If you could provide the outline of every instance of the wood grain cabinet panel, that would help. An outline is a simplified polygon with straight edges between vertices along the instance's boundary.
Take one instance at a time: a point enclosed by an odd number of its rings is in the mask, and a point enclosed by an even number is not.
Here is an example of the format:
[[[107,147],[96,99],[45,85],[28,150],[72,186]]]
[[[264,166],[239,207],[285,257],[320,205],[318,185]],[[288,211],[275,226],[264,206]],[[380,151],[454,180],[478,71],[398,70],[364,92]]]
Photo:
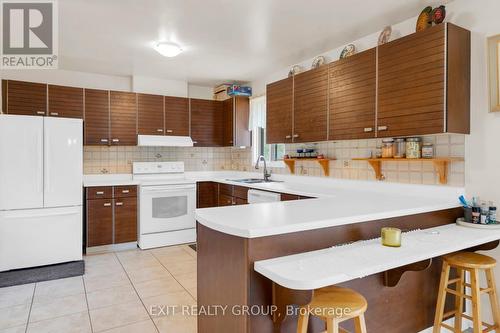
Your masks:
[[[48,85],[48,115],[54,117],[74,118],[83,119],[84,99],[83,88],[79,88],[55,85]]]
[[[233,198],[234,197],[223,194],[219,194],[218,205],[219,206],[230,206],[234,204],[233,202]]]
[[[293,78],[288,78],[267,85],[266,90],[266,141],[268,144],[277,143],[291,143],[292,139],[293,123],[292,125],[293,113]]]
[[[145,135],[163,135],[165,130],[164,129],[164,97],[159,95],[143,94],[137,94],[138,125],[138,134]]]
[[[87,187],[86,190],[86,197],[88,200],[97,199],[109,199],[113,198],[113,188],[110,186],[104,186],[100,187]]]
[[[137,197],[128,197],[126,198],[118,198],[114,199],[114,243],[117,244],[117,243],[132,242],[137,240]]]
[[[197,208],[203,208],[216,207],[218,204],[218,184],[214,182],[197,182]]]
[[[109,91],[103,90],[85,89],[85,111],[84,129],[85,145],[109,145],[109,120],[110,116],[109,109]]]
[[[111,145],[118,145],[133,146],[137,145],[137,102],[135,93],[112,91],[110,93],[110,123]]]
[[[329,65],[329,140],[335,140],[375,138],[376,114],[376,49],[371,49],[334,62]]]
[[[3,99],[5,102],[5,107],[4,112],[8,114],[36,116],[44,116],[47,112],[47,84],[8,80],[3,80],[1,84],[5,87]]]
[[[175,136],[189,136],[189,99],[181,97],[175,97],[165,96],[164,100],[165,116],[165,134]]]
[[[113,199],[98,199],[96,200],[87,200],[87,247],[111,244],[113,243]]]
[[[224,125],[223,142],[224,146],[247,147],[251,146],[251,133],[249,129],[249,98],[247,97],[237,96],[239,97],[233,97],[223,101],[223,112],[224,116],[223,119]]]
[[[390,42],[379,47],[378,71],[378,115],[377,124],[379,137],[432,134],[445,132],[445,79],[446,65],[445,50],[446,46],[445,33],[446,24],[441,24],[420,32]]]
[[[234,101],[233,97],[223,101],[223,146],[234,146]]]
[[[322,67],[304,72],[299,74],[294,77],[294,100],[293,105],[294,109],[293,118],[293,142],[305,142],[324,141],[328,139],[327,134],[328,112],[328,66],[322,66]]]
[[[195,146],[204,147],[223,146],[223,106],[221,101],[206,100],[200,99],[191,99],[191,136]]]

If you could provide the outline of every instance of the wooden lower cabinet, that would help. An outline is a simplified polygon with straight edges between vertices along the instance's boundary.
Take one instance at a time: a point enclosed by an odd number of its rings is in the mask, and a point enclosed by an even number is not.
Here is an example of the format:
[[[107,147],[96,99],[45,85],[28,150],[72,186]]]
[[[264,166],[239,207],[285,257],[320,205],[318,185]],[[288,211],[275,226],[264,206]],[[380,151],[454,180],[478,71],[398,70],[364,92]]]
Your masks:
[[[219,194],[218,201],[218,206],[230,206],[234,204],[234,198],[231,196],[230,196],[223,194]]]
[[[113,199],[96,199],[94,200],[87,200],[87,247],[106,245],[113,243]]]
[[[133,197],[114,199],[114,224],[115,228],[114,237],[114,243],[119,243],[132,242],[137,240],[137,198]]]
[[[216,207],[218,200],[218,184],[214,182],[206,181],[208,182],[197,182],[197,201],[196,208],[203,208]]]
[[[86,221],[87,237],[86,246],[91,247],[129,242],[133,242],[137,240],[137,186],[116,186],[114,187],[90,187],[86,189],[86,202],[87,208]],[[102,195],[104,198],[97,198]]]

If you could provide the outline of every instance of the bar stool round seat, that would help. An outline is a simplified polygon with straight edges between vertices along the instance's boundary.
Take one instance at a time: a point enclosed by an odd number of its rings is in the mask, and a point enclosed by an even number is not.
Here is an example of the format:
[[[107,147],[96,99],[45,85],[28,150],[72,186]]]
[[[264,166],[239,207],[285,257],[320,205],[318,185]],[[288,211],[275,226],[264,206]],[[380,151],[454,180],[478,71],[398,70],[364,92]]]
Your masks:
[[[355,333],[366,333],[366,327],[364,318],[364,314],[367,309],[367,301],[362,295],[350,289],[340,287],[332,286],[330,287],[322,288],[314,291],[312,301],[307,305],[300,307],[298,326],[297,333],[306,333],[307,329],[309,314],[316,316],[326,321],[327,332],[345,332],[339,327],[339,323],[353,318],[355,322]]]
[[[472,252],[460,252],[444,256],[443,258],[449,265],[457,267],[469,268],[486,269],[492,268],[496,265],[496,261],[494,258],[484,255]]]
[[[473,322],[473,333],[479,333],[495,331],[497,332],[500,327],[500,310],[493,270],[496,265],[496,260],[488,256],[470,252],[460,252],[443,256],[443,264],[436,309],[433,333],[441,333],[441,327],[453,332],[462,332],[462,319],[465,318]],[[493,324],[489,324],[482,321],[482,312],[481,295],[488,294],[490,302]],[[455,295],[455,304],[454,309],[445,313],[445,306],[447,294]],[[464,300],[468,300],[472,303],[471,315],[464,313]],[[484,272],[486,279],[486,288],[480,287],[480,273]],[[443,320],[454,316],[454,321],[453,326],[443,322]],[[450,278],[450,270],[454,268],[456,278]],[[470,274],[470,284],[466,279],[466,273]],[[467,294],[467,288],[469,288],[471,293]],[[455,285],[453,289],[450,285]]]

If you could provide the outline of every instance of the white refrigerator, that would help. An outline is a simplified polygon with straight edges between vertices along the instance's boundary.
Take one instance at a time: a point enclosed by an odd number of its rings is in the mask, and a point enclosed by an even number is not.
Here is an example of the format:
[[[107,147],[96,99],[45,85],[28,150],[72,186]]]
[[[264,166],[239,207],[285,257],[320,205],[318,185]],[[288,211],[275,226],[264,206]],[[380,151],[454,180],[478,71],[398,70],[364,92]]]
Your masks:
[[[0,115],[0,272],[10,270],[82,260],[82,211],[83,135],[82,120],[77,119],[9,115]]]

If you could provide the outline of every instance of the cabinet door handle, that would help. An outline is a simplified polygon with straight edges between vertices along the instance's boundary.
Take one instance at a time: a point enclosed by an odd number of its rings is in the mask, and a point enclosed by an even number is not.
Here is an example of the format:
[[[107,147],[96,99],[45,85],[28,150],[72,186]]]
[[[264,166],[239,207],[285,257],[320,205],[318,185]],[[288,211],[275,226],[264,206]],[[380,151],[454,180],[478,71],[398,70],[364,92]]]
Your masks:
[[[197,144],[198,142],[197,141],[193,141],[193,144]]]
[[[285,139],[290,139],[291,137],[291,135],[287,135],[286,134]]]
[[[131,191],[127,190],[122,190],[122,193],[125,194],[129,193]]]
[[[169,129],[167,129],[166,132],[169,133],[173,133],[173,130]]]
[[[299,136],[299,134],[295,134],[294,133],[293,138],[298,138]]]
[[[41,111],[37,111],[36,114],[41,115],[45,115],[45,112]]]
[[[100,142],[103,143],[107,143],[108,141],[108,139],[100,139]]]
[[[158,129],[155,131],[159,132],[163,132],[163,129]]]
[[[368,128],[364,128],[364,132],[367,133],[368,132],[372,132],[373,130],[373,128],[371,127],[366,127]]]
[[[123,202],[116,202],[116,206],[123,206]]]
[[[60,115],[56,112],[51,112],[50,115],[53,116],[57,116]]]
[[[388,130],[388,126],[378,126],[378,131],[387,131]]]
[[[98,191],[97,190],[96,195],[104,195],[104,191]]]
[[[233,144],[233,140],[230,140],[229,143],[232,144]]]
[[[106,207],[110,207],[111,205],[111,203],[104,203],[104,205],[102,206]]]
[[[116,143],[120,141],[118,138],[114,138],[115,139],[111,139],[113,140],[111,141]]]

